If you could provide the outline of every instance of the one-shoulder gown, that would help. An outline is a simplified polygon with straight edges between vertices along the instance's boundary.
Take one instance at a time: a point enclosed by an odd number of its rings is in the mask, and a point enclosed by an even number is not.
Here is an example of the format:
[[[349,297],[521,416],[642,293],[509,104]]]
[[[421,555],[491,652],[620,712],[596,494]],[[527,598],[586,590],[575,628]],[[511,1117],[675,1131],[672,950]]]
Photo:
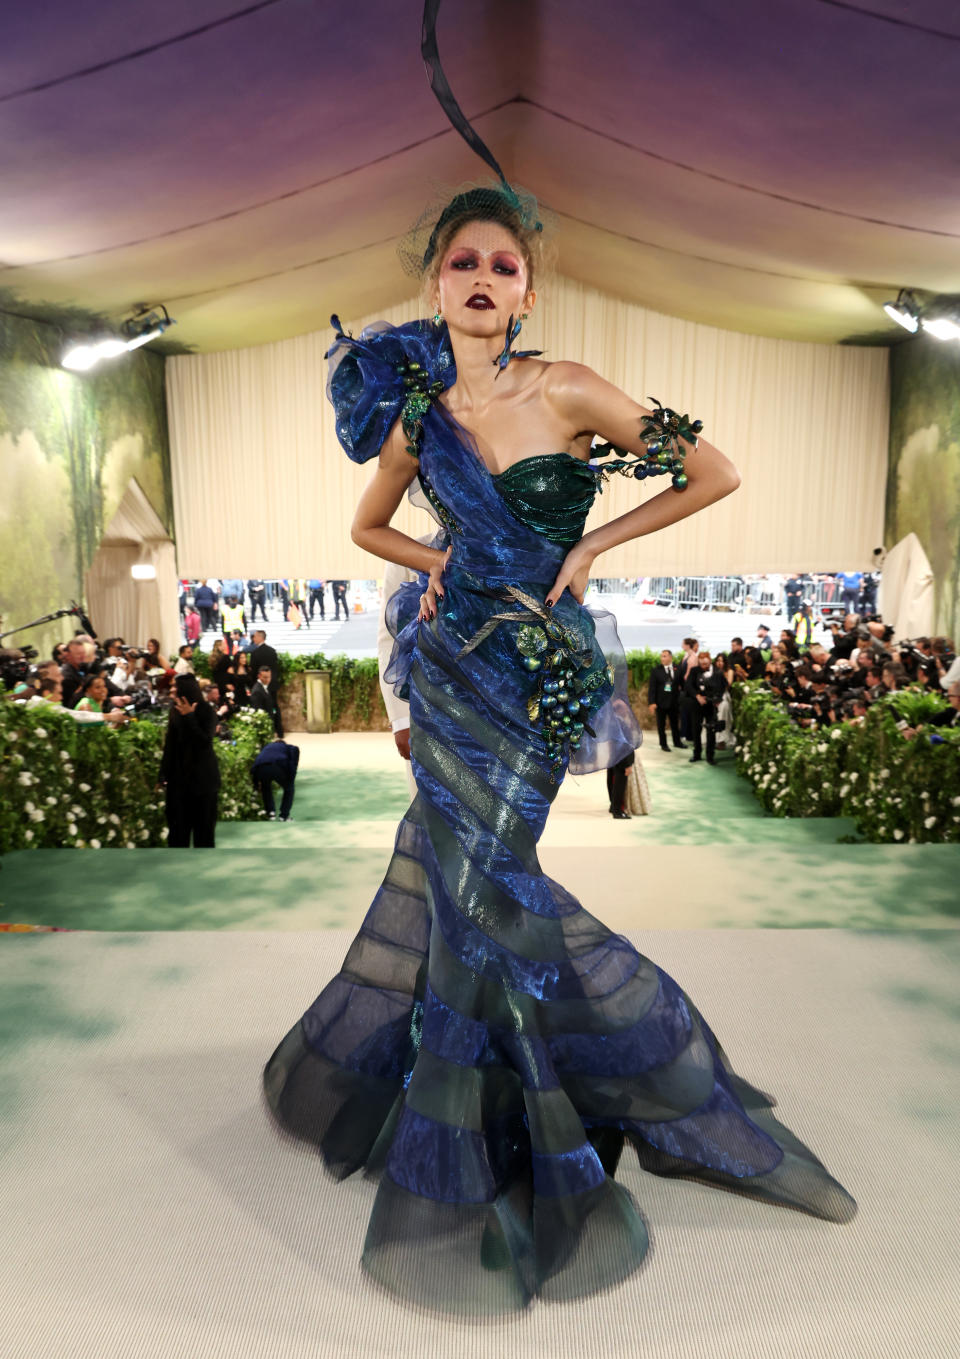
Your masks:
[[[436,619],[416,622],[421,582],[401,586],[388,611],[396,642],[388,676],[410,701],[412,759],[418,794],[400,823],[386,875],[340,970],[272,1053],[263,1077],[268,1104],[284,1129],[315,1144],[337,1178],[361,1171],[378,1180],[361,1261],[372,1278],[403,1301],[461,1315],[502,1313],[540,1299],[571,1301],[609,1287],[636,1271],[649,1245],[642,1211],[615,1175],[627,1143],[648,1173],[691,1178],[843,1223],[855,1214],[855,1202],[808,1148],[771,1114],[773,1100],[736,1075],[708,1023],[676,982],[541,871],[536,846],[563,774],[606,768],[639,744],[640,734],[626,699],[626,669],[611,618],[590,613],[566,592],[552,611],[543,602],[569,546],[579,538],[599,480],[598,470],[566,454],[545,453],[492,476],[466,434],[436,400],[421,405],[419,483],[453,550]],[[334,343],[329,386],[340,442],[356,462],[374,456],[409,397],[409,363],[446,388],[456,377],[445,328],[418,321],[398,328],[382,325]]]

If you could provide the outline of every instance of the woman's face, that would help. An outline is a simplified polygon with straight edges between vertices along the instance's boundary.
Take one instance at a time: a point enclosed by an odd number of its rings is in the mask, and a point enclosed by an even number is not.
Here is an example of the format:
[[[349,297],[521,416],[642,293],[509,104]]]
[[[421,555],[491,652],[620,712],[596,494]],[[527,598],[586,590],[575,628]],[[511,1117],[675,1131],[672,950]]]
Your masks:
[[[97,677],[91,684],[88,690],[88,693],[92,700],[99,703],[103,702],[107,695],[107,688],[105,680],[101,677]]]
[[[438,277],[439,309],[450,327],[476,336],[499,336],[505,332],[510,316],[519,317],[522,312],[531,310],[537,294],[527,289],[526,265],[518,243],[506,228],[494,222],[476,221],[465,224],[452,239],[443,259]]]

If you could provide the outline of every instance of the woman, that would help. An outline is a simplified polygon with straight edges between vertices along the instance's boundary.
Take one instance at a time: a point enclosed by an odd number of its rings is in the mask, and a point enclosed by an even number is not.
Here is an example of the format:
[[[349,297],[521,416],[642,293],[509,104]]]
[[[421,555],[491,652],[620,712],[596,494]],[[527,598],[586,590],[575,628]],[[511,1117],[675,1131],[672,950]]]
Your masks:
[[[189,847],[192,839],[194,847],[215,847],[215,830],[220,779],[219,766],[213,745],[217,719],[214,710],[203,698],[195,675],[178,675],[175,680],[173,704],[170,711],[158,781],[164,787],[169,847]]]
[[[249,702],[249,693],[254,681],[250,671],[248,652],[238,651],[233,658],[235,672],[233,680],[237,704],[244,707]]]
[[[380,458],[356,511],[351,534],[360,547],[422,573],[418,583],[401,587],[387,608],[397,643],[386,676],[410,702],[412,763],[419,793],[401,823],[387,876],[340,973],[275,1050],[264,1073],[268,1102],[285,1129],[317,1143],[336,1176],[364,1168],[381,1176],[362,1261],[368,1271],[393,1294],[436,1309],[495,1311],[522,1306],[536,1295],[574,1299],[615,1283],[635,1270],[648,1247],[643,1217],[613,1174],[626,1140],[653,1174],[690,1176],[839,1220],[852,1216],[854,1202],[811,1154],[770,1113],[770,1100],[734,1074],[706,1022],[667,975],[587,913],[539,868],[535,848],[564,772],[608,768],[640,743],[609,615],[593,616],[580,605],[594,561],[608,548],[665,527],[735,490],[738,474],[718,449],[684,438],[686,490],[669,489],[586,535],[582,528],[599,483],[612,470],[647,471],[652,414],[584,366],[512,355],[513,320],[535,307],[537,232],[509,200],[494,207],[483,190],[459,193],[440,215],[424,253],[426,295],[436,319],[335,339],[330,388],[341,444],[355,461]],[[414,478],[446,530],[427,548],[390,525]],[[619,455],[611,466],[589,464],[595,432]]]
[[[151,638],[147,642],[146,648],[143,658],[143,668],[147,673],[158,670],[168,671],[172,669],[169,659],[161,655],[159,639]]]
[[[94,674],[86,678],[82,686],[82,696],[75,706],[77,711],[104,713],[109,712],[111,708],[106,681],[102,675]]]
[[[222,690],[225,677],[230,667],[232,658],[227,652],[223,637],[217,637],[213,643],[209,655],[209,665],[211,678]]]

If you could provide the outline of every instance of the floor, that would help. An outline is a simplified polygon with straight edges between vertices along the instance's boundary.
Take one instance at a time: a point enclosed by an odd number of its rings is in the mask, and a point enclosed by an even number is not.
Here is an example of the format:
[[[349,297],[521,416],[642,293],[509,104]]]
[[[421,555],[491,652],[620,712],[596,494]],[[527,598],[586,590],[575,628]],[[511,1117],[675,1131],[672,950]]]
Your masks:
[[[572,780],[562,789],[541,846],[543,867],[675,976],[705,1012],[741,1073],[778,1096],[780,1117],[812,1146],[861,1204],[853,1223],[840,1227],[688,1183],[648,1176],[626,1158],[620,1176],[647,1216],[653,1244],[642,1270],[617,1289],[575,1307],[535,1305],[525,1314],[481,1327],[404,1310],[371,1289],[356,1266],[375,1189],[364,1180],[330,1181],[312,1150],[277,1133],[260,1102],[260,1070],[273,1048],[335,971],[382,875],[408,787],[390,736],[297,737],[304,753],[293,822],[220,825],[217,851],[37,851],[9,856],[0,867],[0,921],[65,929],[66,933],[0,933],[0,1151],[5,1195],[0,1231],[4,1359],[174,1359],[331,1359],[335,1356],[552,1359],[655,1356],[659,1359],[955,1359],[960,1326],[958,1202],[960,1126],[960,846],[862,846],[837,842],[851,827],[835,821],[777,821],[765,815],[724,755],[716,769],[645,747],[654,814],[620,823],[608,817],[602,775]]]

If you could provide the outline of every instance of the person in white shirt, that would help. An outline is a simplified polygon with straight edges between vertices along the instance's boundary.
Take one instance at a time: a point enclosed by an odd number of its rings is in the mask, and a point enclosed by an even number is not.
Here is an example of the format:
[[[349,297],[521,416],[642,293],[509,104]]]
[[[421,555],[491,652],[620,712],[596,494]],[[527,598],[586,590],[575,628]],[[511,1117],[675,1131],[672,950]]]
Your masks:
[[[174,666],[174,672],[179,675],[182,674],[195,674],[192,662],[193,649],[191,645],[185,644],[179,648],[178,658]]]

